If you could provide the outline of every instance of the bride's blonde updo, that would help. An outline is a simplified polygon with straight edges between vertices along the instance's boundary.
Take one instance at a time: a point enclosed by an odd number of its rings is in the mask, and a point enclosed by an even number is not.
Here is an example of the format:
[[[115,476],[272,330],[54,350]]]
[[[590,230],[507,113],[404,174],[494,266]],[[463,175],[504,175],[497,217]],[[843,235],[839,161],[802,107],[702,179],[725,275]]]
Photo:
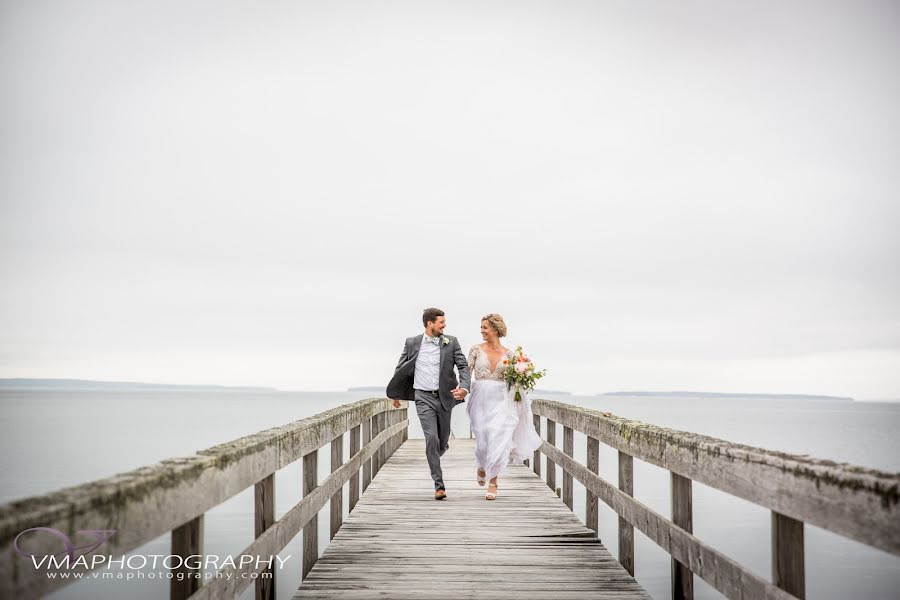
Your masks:
[[[507,335],[507,327],[501,315],[495,313],[491,313],[483,317],[482,316],[482,321],[486,321],[497,334],[501,338]]]

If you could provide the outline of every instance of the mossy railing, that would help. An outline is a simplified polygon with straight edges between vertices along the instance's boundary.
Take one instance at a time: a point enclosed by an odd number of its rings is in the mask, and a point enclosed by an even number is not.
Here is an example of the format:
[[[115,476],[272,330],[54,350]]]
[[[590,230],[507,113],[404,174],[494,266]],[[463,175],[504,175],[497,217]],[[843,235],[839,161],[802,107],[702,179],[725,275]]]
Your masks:
[[[820,459],[765,450],[692,433],[663,428],[551,400],[533,399],[534,425],[540,435],[542,416],[546,421],[546,440],[534,454],[533,471],[541,475],[540,453],[546,455],[546,480],[551,489],[556,489],[556,464],[563,469],[562,499],[572,509],[573,477],[586,488],[586,526],[598,531],[597,499],[602,500],[618,514],[619,561],[634,576],[634,527],[638,529],[672,556],[672,599],[693,599],[693,573],[727,597],[741,600],[805,598],[804,546],[803,523],[809,523],[892,554],[900,556],[900,475]],[[692,480],[769,509],[772,515],[772,584],[692,535]],[[671,474],[671,521],[633,498],[633,457],[668,470]],[[618,486],[599,477],[599,442],[618,450]],[[574,430],[587,436],[586,465],[574,460]],[[556,448],[556,423],[563,426],[563,450]]]
[[[175,458],[89,483],[0,505],[0,598],[36,598],[80,579],[51,577],[14,550],[19,534],[33,528],[51,528],[67,536],[73,543],[84,543],[78,532],[114,532],[97,551],[84,553],[85,565],[67,569],[71,574],[88,572],[94,555],[119,557],[171,531],[171,554],[180,557],[203,555],[203,514],[251,486],[255,487],[255,539],[241,554],[261,556],[277,555],[302,529],[304,544],[302,574],[304,578],[318,558],[318,513],[330,501],[332,537],[341,525],[344,484],[348,483],[350,510],[384,463],[408,436],[407,403],[395,411],[386,398],[361,400],[279,427],[272,428],[180,458]],[[252,563],[244,566],[222,567],[223,575],[205,584],[196,574],[201,569],[181,565],[171,579],[170,596],[173,600],[235,597],[255,581],[257,598],[275,598],[274,568]],[[274,473],[297,460],[303,460],[303,499],[275,521]],[[31,554],[41,557],[60,553],[60,538],[53,535],[30,535],[19,542]],[[331,475],[318,482],[318,449],[331,444]],[[350,459],[343,461],[343,436],[349,434]]]

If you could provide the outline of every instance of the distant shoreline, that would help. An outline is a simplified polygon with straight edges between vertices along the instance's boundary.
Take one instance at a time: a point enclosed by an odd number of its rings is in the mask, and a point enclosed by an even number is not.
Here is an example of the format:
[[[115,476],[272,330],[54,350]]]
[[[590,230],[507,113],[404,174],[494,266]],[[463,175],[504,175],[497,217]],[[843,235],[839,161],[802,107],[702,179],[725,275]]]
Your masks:
[[[180,390],[207,391],[271,392],[286,391],[271,387],[257,386],[233,386],[201,384],[168,384],[122,381],[108,381],[77,379],[36,378],[0,378],[0,390],[89,390],[176,391]],[[613,397],[655,397],[688,398],[757,399],[785,399],[854,402],[856,398],[824,395],[792,394],[706,392],[690,391],[613,391],[593,394],[594,396]],[[385,386],[357,386],[348,388],[346,392],[357,393],[364,392],[368,393],[385,394]],[[537,388],[531,392],[532,397],[542,394],[572,396],[572,392],[561,390],[550,390]],[[584,397],[590,394],[576,394]]]
[[[787,394],[741,393],[696,392],[688,391],[618,391],[596,394],[600,396],[654,397],[694,397],[719,398],[764,399],[785,399],[808,400],[849,401],[856,401],[851,397],[842,397],[822,395]]]
[[[104,390],[154,390],[161,391],[165,390],[224,391],[240,391],[273,392],[278,390],[269,387],[206,385],[145,383],[139,382],[86,380],[76,379],[52,379],[0,378],[0,389],[35,389]]]

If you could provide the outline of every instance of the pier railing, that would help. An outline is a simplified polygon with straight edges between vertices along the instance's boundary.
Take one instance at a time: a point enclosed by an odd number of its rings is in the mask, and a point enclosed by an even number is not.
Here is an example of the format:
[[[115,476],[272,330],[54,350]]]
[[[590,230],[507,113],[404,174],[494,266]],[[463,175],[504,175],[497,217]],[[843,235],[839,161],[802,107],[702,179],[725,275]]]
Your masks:
[[[557,464],[562,470],[561,498],[572,509],[575,479],[586,487],[586,525],[598,532],[598,499],[618,514],[619,561],[633,576],[635,527],[671,555],[673,599],[691,599],[695,574],[727,597],[744,600],[805,598],[804,523],[808,523],[900,556],[900,475],[746,446],[692,433],[668,429],[554,401],[534,399],[534,425],[540,434],[543,417],[547,436],[532,460],[535,473],[542,474],[541,454],[545,454],[546,482],[556,491]],[[203,554],[204,513],[253,486],[255,539],[241,554],[261,556],[276,555],[303,530],[302,579],[318,560],[318,514],[329,503],[331,537],[341,526],[346,483],[350,510],[388,458],[408,437],[407,406],[394,411],[387,398],[359,401],[182,457],[52,493],[0,505],[0,598],[35,598],[79,580],[75,578],[50,578],[15,552],[14,545],[21,533],[33,528],[52,528],[76,543],[114,531],[96,553],[119,557],[169,532],[172,555],[185,558]],[[692,485],[694,480],[772,511],[772,570],[771,583],[692,534]],[[258,600],[275,598],[274,566],[253,564],[223,567],[221,576],[207,582],[200,574],[201,564],[187,562],[173,568],[169,596],[175,600],[235,597],[254,582]],[[633,498],[633,458],[669,470],[671,479],[671,520]],[[274,483],[276,471],[301,459],[304,496],[279,519],[275,519]],[[616,485],[599,476],[599,443],[618,451],[618,481]],[[59,553],[60,539],[51,535],[31,535],[21,544],[38,557]],[[318,453],[321,448],[330,448],[330,475],[318,482]],[[573,457],[575,430],[587,437],[587,455],[583,464]],[[556,424],[563,426],[562,450],[556,446]],[[91,571],[90,564],[76,565],[70,573]],[[349,458],[344,461],[344,435],[349,435]]]
[[[171,531],[171,554],[183,558],[204,554],[202,545],[205,513],[251,486],[255,487],[255,539],[241,554],[261,556],[275,555],[303,530],[303,578],[318,559],[318,513],[330,502],[330,529],[332,538],[342,522],[343,485],[348,483],[350,509],[387,459],[408,437],[407,407],[392,410],[388,399],[370,399],[352,403],[283,426],[272,428],[200,451],[190,456],[170,459],[115,476],[36,497],[27,498],[0,506],[0,598],[35,598],[79,579],[48,578],[46,571],[35,569],[13,549],[17,536],[28,529],[41,527],[56,529],[78,544],[77,533],[99,536],[115,527],[115,535],[106,538],[99,554],[121,556]],[[253,564],[222,569],[224,575],[206,583],[198,574],[201,565],[179,566],[171,580],[170,597],[174,600],[232,598],[255,582],[257,599],[275,598],[274,569]],[[274,472],[302,459],[303,498],[279,519],[275,520]],[[36,556],[59,554],[60,538],[49,535],[31,535],[20,543]],[[318,482],[318,450],[330,445],[331,475]],[[349,434],[349,459],[343,460],[343,436]],[[91,571],[87,565],[70,569],[71,573]]]
[[[546,455],[546,482],[556,490],[556,464],[563,468],[562,499],[573,508],[573,477],[586,487],[586,526],[598,531],[598,498],[617,512],[619,561],[634,576],[634,527],[672,556],[672,597],[676,600],[693,598],[693,573],[727,597],[740,600],[805,598],[804,547],[804,522],[896,555],[900,554],[900,475],[807,457],[765,450],[692,433],[668,429],[554,401],[537,399],[532,401],[535,427],[540,434],[542,416],[545,420],[546,439],[534,455],[533,470],[541,475],[540,453]],[[764,579],[692,535],[692,484],[693,480],[771,510],[772,583]],[[633,499],[633,458],[667,469],[671,475],[671,520]],[[598,476],[600,442],[618,451],[618,483],[614,484]],[[574,459],[574,430],[588,436],[585,464]],[[563,426],[563,450],[556,447],[556,423]]]

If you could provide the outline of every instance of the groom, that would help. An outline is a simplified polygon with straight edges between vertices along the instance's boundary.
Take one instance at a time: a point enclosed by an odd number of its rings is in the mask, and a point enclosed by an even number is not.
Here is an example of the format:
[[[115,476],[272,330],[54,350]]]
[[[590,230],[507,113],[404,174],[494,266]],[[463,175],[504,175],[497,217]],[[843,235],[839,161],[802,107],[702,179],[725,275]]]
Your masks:
[[[455,405],[464,401],[470,384],[470,375],[466,359],[456,338],[452,336],[444,336],[445,320],[444,312],[436,308],[428,308],[423,312],[424,334],[407,338],[394,375],[387,387],[387,396],[393,399],[393,407],[399,408],[401,399],[415,402],[417,412],[426,441],[426,456],[435,486],[435,500],[443,500],[446,496],[439,457],[449,448],[451,412]],[[453,370],[455,365],[459,373],[460,385]]]

